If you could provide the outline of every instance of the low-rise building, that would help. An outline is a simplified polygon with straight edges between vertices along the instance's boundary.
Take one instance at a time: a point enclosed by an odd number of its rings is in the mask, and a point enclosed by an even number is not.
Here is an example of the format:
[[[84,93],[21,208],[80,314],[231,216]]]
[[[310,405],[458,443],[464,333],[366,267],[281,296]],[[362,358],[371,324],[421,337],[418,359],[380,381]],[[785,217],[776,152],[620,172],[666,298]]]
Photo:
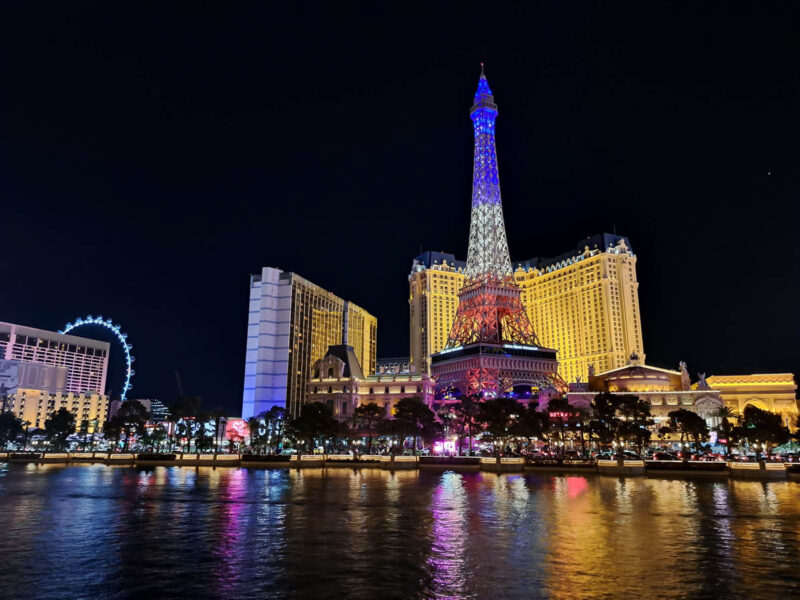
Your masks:
[[[337,418],[344,419],[350,417],[359,405],[373,403],[383,408],[386,416],[391,416],[398,401],[404,398],[417,396],[431,408],[434,397],[434,385],[426,373],[391,373],[371,375],[365,375],[352,347],[347,345],[335,345],[329,347],[326,355],[315,364],[312,377],[308,382],[306,398],[308,402],[322,402],[330,406]]]
[[[142,404],[149,414],[150,421],[157,423],[162,422],[167,420],[169,416],[169,408],[157,399],[133,399],[141,404]],[[110,413],[109,418],[115,417],[119,411],[124,401],[115,400],[110,403]]]
[[[590,366],[588,383],[571,385],[567,397],[570,403],[577,406],[589,406],[595,395],[602,392],[609,392],[617,394],[635,395],[650,402],[651,412],[657,424],[667,421],[670,412],[681,409],[694,411],[707,420],[710,426],[716,425],[716,413],[723,404],[720,392],[703,384],[692,386],[685,363],[680,363],[679,370],[671,370],[642,364],[637,355],[633,354],[629,359],[628,365],[596,374]]]
[[[735,412],[740,413],[750,404],[761,409],[781,414],[785,425],[794,428],[798,416],[797,387],[793,373],[779,373],[777,374],[720,375],[707,377],[706,382],[709,387],[720,392],[721,397],[725,404]]]

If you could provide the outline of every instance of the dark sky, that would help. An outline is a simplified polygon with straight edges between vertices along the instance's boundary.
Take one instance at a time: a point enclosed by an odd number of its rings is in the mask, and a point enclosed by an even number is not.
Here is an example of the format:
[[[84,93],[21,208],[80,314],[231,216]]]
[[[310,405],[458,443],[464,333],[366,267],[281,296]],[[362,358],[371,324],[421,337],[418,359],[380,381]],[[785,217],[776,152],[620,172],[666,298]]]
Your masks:
[[[798,200],[800,189],[800,3],[794,2],[532,2],[507,5],[483,1],[426,5],[336,2],[323,6],[295,3],[143,3],[125,8],[121,3],[4,3],[0,9],[0,204],[0,319],[55,330],[78,315],[102,313],[124,325],[137,354],[133,397],[176,398],[174,371],[180,370],[185,390],[238,415],[242,394],[249,274],[267,265],[291,270],[371,311],[378,319],[378,356],[408,354],[407,273],[420,247],[466,255],[472,160],[472,131],[468,113],[482,60],[501,112],[496,126],[501,182],[512,259],[558,255],[589,234],[615,229],[631,239],[638,263],[645,350],[650,364],[671,367],[686,359],[691,370],[712,374],[800,370]]]

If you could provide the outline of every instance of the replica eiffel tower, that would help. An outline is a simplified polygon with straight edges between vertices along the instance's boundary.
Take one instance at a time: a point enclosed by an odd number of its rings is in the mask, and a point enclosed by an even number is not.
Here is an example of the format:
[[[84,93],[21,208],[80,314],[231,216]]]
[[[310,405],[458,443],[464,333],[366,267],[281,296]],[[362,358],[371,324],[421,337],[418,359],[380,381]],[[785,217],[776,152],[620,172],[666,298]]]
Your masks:
[[[521,301],[520,292],[513,276],[503,216],[495,144],[495,121],[498,111],[481,63],[481,74],[470,115],[473,122],[475,139],[472,201],[469,243],[465,282],[459,294],[459,306],[445,349],[431,357],[432,374],[436,381],[438,393],[443,399],[456,393],[481,396],[485,398],[520,394],[524,397],[534,390],[566,391],[566,386],[557,373],[556,350],[541,347]]]

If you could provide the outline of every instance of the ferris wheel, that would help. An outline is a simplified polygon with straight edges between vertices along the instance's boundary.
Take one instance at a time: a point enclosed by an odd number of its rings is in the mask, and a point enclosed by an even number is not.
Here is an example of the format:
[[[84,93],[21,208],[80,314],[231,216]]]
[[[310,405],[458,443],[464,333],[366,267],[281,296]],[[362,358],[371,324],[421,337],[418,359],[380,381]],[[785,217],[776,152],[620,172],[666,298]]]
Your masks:
[[[113,323],[111,319],[105,319],[101,316],[95,316],[89,315],[86,317],[80,317],[73,322],[67,323],[63,330],[61,330],[57,333],[65,334],[79,327],[90,325],[100,326],[106,328],[114,334],[121,344],[125,355],[126,367],[125,381],[121,393],[121,401],[125,402],[127,393],[132,387],[130,382],[135,372],[132,368],[132,364],[136,359],[131,353],[133,346],[127,342],[128,335],[122,331],[121,326]]]

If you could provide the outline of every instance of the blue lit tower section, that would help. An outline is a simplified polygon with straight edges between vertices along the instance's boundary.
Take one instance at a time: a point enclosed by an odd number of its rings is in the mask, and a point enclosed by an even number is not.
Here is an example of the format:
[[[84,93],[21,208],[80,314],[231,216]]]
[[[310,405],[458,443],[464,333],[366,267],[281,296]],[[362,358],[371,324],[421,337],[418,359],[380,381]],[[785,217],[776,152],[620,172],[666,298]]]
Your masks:
[[[474,151],[473,186],[470,233],[466,277],[473,280],[484,279],[489,275],[512,278],[512,271],[502,209],[495,140],[495,121],[498,111],[482,65],[481,74],[470,115],[473,123],[475,140]]]

